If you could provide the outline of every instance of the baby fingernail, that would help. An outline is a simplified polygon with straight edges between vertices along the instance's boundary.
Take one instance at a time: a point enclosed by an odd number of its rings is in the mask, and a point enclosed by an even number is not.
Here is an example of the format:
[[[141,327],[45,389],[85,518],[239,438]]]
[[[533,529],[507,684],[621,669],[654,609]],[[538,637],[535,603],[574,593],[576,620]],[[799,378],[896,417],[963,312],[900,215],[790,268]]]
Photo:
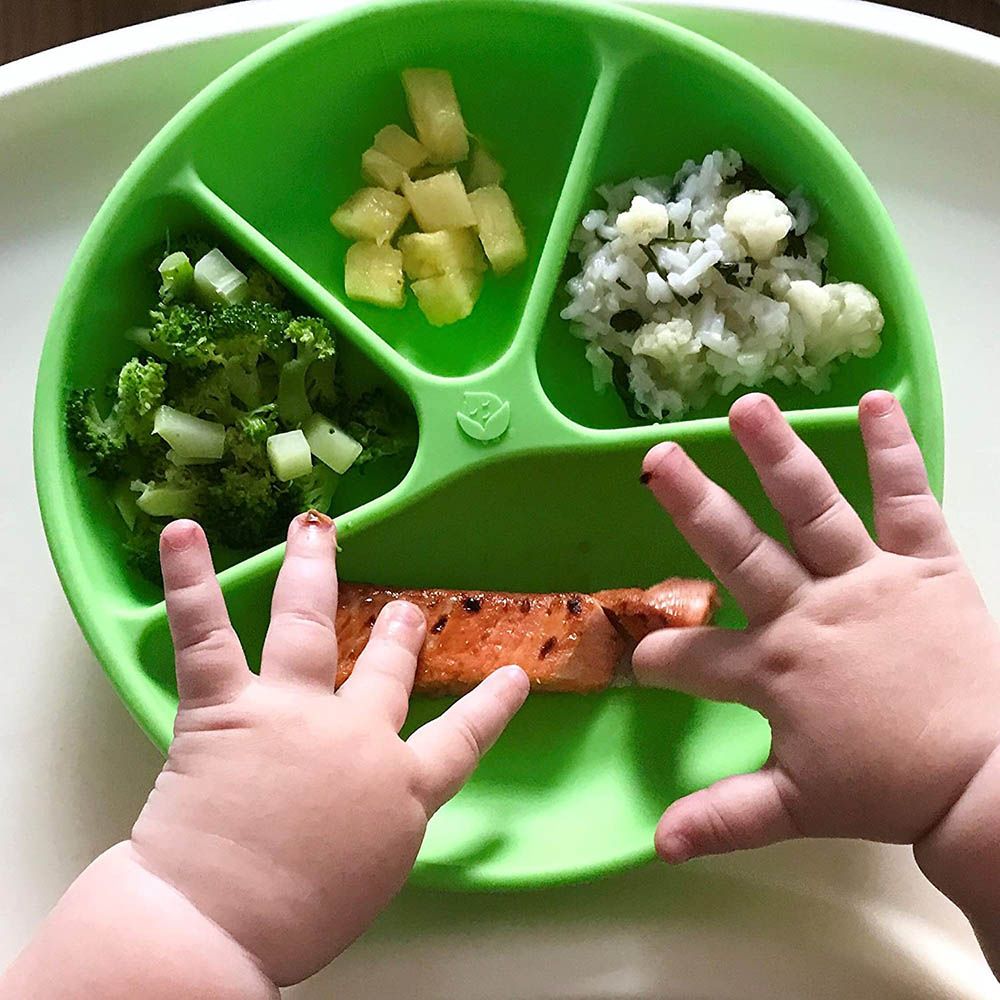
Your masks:
[[[414,605],[405,601],[393,601],[386,605],[378,618],[377,623],[378,630],[389,636],[403,632],[410,632],[425,622],[423,613]]]
[[[870,393],[867,402],[868,409],[876,416],[883,416],[887,414],[892,410],[895,400],[892,394],[884,391]]]
[[[188,520],[180,520],[171,523],[163,530],[162,539],[164,545],[173,551],[182,551],[190,547],[197,537],[198,527],[195,522]]]
[[[334,526],[334,520],[327,515],[315,509],[311,509],[301,516],[301,523],[306,527],[313,530],[328,531]]]

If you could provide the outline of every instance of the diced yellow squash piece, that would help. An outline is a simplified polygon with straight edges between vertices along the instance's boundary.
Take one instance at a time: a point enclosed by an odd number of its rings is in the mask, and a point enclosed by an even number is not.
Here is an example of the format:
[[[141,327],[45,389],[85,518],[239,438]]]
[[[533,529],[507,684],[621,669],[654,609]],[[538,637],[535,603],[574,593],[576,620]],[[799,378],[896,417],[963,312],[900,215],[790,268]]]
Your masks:
[[[411,287],[426,318],[432,325],[441,326],[457,322],[470,314],[480,294],[484,275],[478,271],[452,271],[440,275],[415,281]]]
[[[408,172],[427,163],[430,155],[426,148],[396,124],[384,126],[374,137],[373,148],[386,155],[398,163]]]
[[[362,174],[365,180],[374,185],[390,191],[397,191],[408,174],[401,165],[390,157],[375,148],[371,147],[363,153],[361,163]]]
[[[515,214],[510,198],[504,190],[497,186],[488,186],[473,191],[469,196],[479,232],[479,237],[493,270],[501,276],[526,260],[527,251],[522,228]]]
[[[386,245],[380,246],[372,242],[359,242],[349,247],[345,260],[345,291],[349,298],[368,302],[388,308],[401,308],[404,304],[403,256],[400,251]]]
[[[505,170],[491,154],[482,146],[477,144],[471,155],[468,179],[468,191],[489,186],[501,186],[506,176]]]
[[[410,207],[406,198],[385,189],[374,187],[366,187],[353,194],[331,217],[331,223],[341,234],[350,239],[369,241],[381,245],[390,241],[409,213]]]
[[[460,176],[456,170],[451,170],[420,181],[403,180],[403,192],[420,228],[426,232],[432,232],[440,230],[467,228],[476,225],[476,219]]]
[[[430,233],[415,233],[400,237],[399,248],[403,256],[403,267],[407,277],[412,281],[435,276],[450,271],[468,270],[481,272],[486,270],[486,263],[477,236],[472,229],[442,230]]]
[[[451,164],[467,159],[469,151],[468,135],[449,71],[435,69],[406,69],[401,73],[411,118],[420,141],[428,151],[432,163]]]

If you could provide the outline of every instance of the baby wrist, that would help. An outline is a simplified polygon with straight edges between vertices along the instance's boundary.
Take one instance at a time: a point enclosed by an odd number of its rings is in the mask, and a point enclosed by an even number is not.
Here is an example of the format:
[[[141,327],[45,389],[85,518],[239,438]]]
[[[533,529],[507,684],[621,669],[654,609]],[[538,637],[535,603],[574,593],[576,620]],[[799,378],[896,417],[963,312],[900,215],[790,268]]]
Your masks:
[[[914,845],[914,857],[925,876],[963,911],[978,930],[986,923],[1000,931],[1000,901],[996,889],[996,874],[1000,869],[1000,746],[990,756],[966,787],[961,796],[938,823]]]

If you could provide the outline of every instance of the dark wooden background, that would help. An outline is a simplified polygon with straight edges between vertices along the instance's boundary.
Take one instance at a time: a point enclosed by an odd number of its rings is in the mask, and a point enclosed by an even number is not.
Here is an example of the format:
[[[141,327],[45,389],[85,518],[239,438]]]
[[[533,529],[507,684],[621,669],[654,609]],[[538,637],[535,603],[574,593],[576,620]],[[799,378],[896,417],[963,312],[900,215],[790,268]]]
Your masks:
[[[4,62],[75,39],[168,15],[221,4],[227,0],[0,0],[0,62]],[[901,0],[893,5],[962,23],[1000,35],[1000,0]]]

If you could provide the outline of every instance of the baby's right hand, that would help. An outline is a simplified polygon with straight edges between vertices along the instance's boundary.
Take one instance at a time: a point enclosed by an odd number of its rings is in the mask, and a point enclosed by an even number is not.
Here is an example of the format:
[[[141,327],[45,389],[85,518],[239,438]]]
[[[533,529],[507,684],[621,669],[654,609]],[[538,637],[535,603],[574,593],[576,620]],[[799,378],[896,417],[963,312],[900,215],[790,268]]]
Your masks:
[[[795,554],[761,532],[735,500],[714,483],[674,444],[657,445],[645,459],[645,479],[687,540],[742,606],[750,621],[745,632],[713,628],[659,631],[642,642],[634,656],[639,681],[751,706],[767,717],[773,732],[772,753],[761,771],[728,779],[672,804],[659,823],[656,841],[660,855],[670,861],[762,845],[794,837],[848,837],[916,844],[918,859],[938,885],[955,879],[942,871],[960,846],[948,831],[977,827],[985,799],[968,809],[968,794],[995,796],[1000,781],[981,778],[1000,761],[1000,633],[946,527],[940,507],[930,492],[921,456],[898,402],[887,392],[866,395],[859,408],[874,494],[877,545],[816,457],[792,431],[770,398],[746,395],[733,406],[730,425],[787,528]],[[995,839],[997,816],[978,835]]]

